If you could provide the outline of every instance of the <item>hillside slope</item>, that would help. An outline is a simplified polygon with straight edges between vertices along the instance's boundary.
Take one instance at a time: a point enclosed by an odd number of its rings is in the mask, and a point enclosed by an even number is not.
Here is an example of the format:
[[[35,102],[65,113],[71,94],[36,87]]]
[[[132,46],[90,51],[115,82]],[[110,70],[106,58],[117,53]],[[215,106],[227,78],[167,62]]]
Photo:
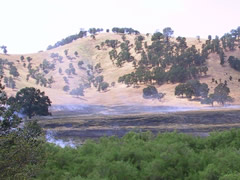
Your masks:
[[[152,105],[175,106],[203,106],[198,102],[193,100],[191,101],[185,98],[180,98],[174,95],[175,86],[179,84],[166,83],[162,85],[156,85],[158,91],[166,94],[162,100],[154,100],[144,99],[142,96],[142,89],[147,85],[141,84],[135,87],[126,85],[118,82],[118,78],[123,75],[135,71],[132,62],[125,62],[122,67],[117,67],[112,61],[109,56],[110,47],[100,45],[108,39],[122,41],[122,36],[118,34],[106,33],[102,33],[97,35],[95,39],[88,37],[76,40],[69,44],[50,50],[33,54],[24,54],[24,61],[20,60],[22,55],[8,55],[0,54],[0,59],[6,59],[17,67],[20,76],[15,78],[16,84],[16,88],[12,90],[11,88],[6,88],[6,90],[9,95],[13,95],[20,89],[24,87],[35,87],[44,91],[50,98],[55,105],[74,104],[116,105]],[[220,61],[218,55],[214,53],[211,53],[208,58],[206,64],[208,68],[207,76],[201,77],[200,82],[207,83],[212,93],[217,84],[212,83],[212,78],[223,82],[229,79],[229,76],[232,76],[232,80],[227,84],[231,91],[230,96],[232,96],[235,100],[233,104],[240,104],[240,82],[237,81],[240,77],[240,72],[237,71],[231,68],[227,62],[222,67],[219,63]],[[91,65],[94,67],[99,62],[101,66],[101,73],[92,72],[95,77],[98,76],[103,75],[105,81],[109,83],[110,87],[105,91],[100,92],[93,86],[84,90],[84,96],[71,95],[63,90],[63,87],[67,85],[70,87],[70,91],[80,85],[78,84],[87,84],[89,76],[87,70],[89,70],[87,65]],[[54,64],[55,68],[44,74],[46,79],[53,77],[54,81],[51,85],[51,88],[42,86],[36,84],[36,80],[30,77],[28,81],[26,80],[29,73],[27,57],[31,57],[32,68],[37,69],[45,58],[49,62]],[[205,40],[199,41],[193,38],[188,38],[187,41],[188,46],[195,45],[197,49],[200,49]],[[141,59],[140,54],[135,52],[134,47],[130,49],[131,55],[138,61]],[[75,74],[68,75],[64,70],[69,69],[70,62],[76,70]],[[230,54],[240,58],[240,50],[226,52],[226,60]],[[135,35],[126,35],[126,39],[130,41],[130,44],[134,44]],[[8,67],[4,67],[4,76],[9,76],[9,72]],[[151,43],[151,37],[144,36],[147,43]],[[79,69],[78,65],[79,60],[85,62]],[[59,56],[62,56],[62,62],[57,60]],[[53,58],[53,54],[58,53],[58,57]],[[68,85],[64,80],[65,76],[69,82]],[[111,82],[115,82],[115,86],[111,86]],[[59,73],[59,68],[62,68],[62,73]],[[67,57],[64,51],[68,50]],[[98,51],[97,44],[100,47]],[[76,51],[78,55],[74,54]],[[26,67],[23,66],[25,62]]]

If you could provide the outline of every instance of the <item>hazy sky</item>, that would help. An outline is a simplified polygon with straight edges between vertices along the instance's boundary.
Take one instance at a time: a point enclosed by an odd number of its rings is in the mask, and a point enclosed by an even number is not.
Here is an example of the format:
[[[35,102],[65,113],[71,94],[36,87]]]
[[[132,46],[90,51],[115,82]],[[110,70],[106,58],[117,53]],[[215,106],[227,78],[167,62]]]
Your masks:
[[[143,33],[154,33],[157,29],[161,31],[165,27],[171,27],[174,31],[175,36],[179,35],[187,37],[195,37],[198,35],[205,37],[210,34],[214,36],[217,35],[221,36],[225,33],[240,26],[239,19],[239,14],[240,0],[0,0],[0,20],[1,24],[0,33],[0,45],[7,45],[9,53],[32,53],[46,49],[48,45],[53,44],[57,41],[67,36],[78,33],[81,28],[97,27],[105,29],[115,27],[131,27],[138,30]]]

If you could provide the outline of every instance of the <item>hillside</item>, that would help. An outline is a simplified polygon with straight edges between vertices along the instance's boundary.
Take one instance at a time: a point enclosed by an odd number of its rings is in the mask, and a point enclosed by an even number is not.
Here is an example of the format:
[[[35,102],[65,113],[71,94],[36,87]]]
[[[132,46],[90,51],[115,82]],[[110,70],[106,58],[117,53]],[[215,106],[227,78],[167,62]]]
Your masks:
[[[174,95],[175,87],[179,84],[167,82],[160,85],[156,85],[158,92],[165,93],[165,97],[160,100],[143,99],[142,91],[146,84],[140,83],[136,86],[128,86],[122,83],[118,83],[119,77],[134,71],[134,67],[132,62],[125,62],[121,67],[117,67],[110,58],[109,54],[111,48],[105,45],[101,46],[101,43],[107,40],[117,40],[122,42],[122,35],[109,33],[100,33],[93,38],[89,37],[78,39],[69,44],[45,51],[33,54],[15,55],[8,55],[0,54],[0,59],[6,59],[10,62],[13,62],[21,76],[14,78],[17,87],[13,89],[7,87],[6,90],[9,95],[14,95],[20,89],[24,87],[35,87],[44,91],[50,98],[54,105],[79,104],[112,105],[152,105],[175,106],[202,106],[199,101],[192,100],[190,101],[186,98],[181,98]],[[226,80],[231,91],[230,95],[234,98],[233,104],[240,104],[240,82],[237,81],[240,77],[240,73],[232,68],[226,60],[232,55],[239,58],[240,56],[240,51],[238,47],[235,51],[225,51],[225,61],[224,66],[220,65],[219,55],[215,53],[210,53],[206,62],[208,69],[207,75],[199,77],[200,83],[207,83],[211,93],[217,84],[211,82],[213,77],[216,80],[224,82]],[[78,88],[81,83],[83,85],[88,84],[89,73],[95,77],[103,75],[104,79],[110,86],[105,90],[100,92],[92,84],[90,88],[84,88],[84,96],[69,95],[69,92],[73,89]],[[26,80],[29,73],[27,57],[32,57],[30,61],[32,70],[41,69],[37,71],[42,74],[41,78],[46,79],[53,77],[54,82],[46,85],[36,84],[36,80],[30,76],[28,81]],[[125,35],[130,45],[133,44],[129,51],[137,63],[141,58],[141,53],[136,53],[135,49],[134,41],[137,35]],[[187,43],[188,47],[195,45],[197,49],[201,49],[205,40],[198,41],[196,38],[187,38]],[[49,64],[54,64],[55,67],[51,69],[44,69],[49,72],[44,73],[43,69],[39,68],[45,58]],[[69,69],[70,62],[75,69],[73,74],[68,75],[64,70]],[[9,66],[4,66],[4,78],[9,76]],[[151,44],[151,36],[143,35],[147,44]],[[88,65],[95,67],[99,62],[101,67],[92,71],[88,67]],[[63,91],[63,87],[67,85],[71,89],[67,92]],[[64,76],[69,81],[68,85],[64,79]],[[79,61],[83,61],[83,65],[78,65]],[[120,52],[120,47],[116,47],[117,51]],[[115,86],[111,86],[112,82],[115,82]],[[64,50],[68,50],[67,56],[65,53]],[[60,67],[63,73],[58,72]],[[230,76],[232,76],[232,80],[228,81]],[[24,60],[21,60],[21,56],[24,56]],[[171,40],[176,41],[173,37]],[[25,62],[26,67],[23,66]]]

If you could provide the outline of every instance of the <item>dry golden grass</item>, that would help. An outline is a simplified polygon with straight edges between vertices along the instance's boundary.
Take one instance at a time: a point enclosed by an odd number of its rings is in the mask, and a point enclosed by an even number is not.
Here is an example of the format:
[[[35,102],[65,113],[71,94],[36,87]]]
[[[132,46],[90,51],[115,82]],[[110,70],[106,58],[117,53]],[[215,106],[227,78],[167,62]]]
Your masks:
[[[176,84],[165,84],[157,87],[158,91],[166,94],[164,98],[160,101],[156,100],[147,100],[142,97],[142,90],[145,86],[141,84],[138,88],[130,87],[126,87],[126,85],[117,83],[118,77],[134,71],[132,63],[126,63],[120,68],[115,66],[110,59],[108,53],[110,49],[106,47],[100,50],[98,50],[94,47],[107,39],[116,39],[122,42],[121,35],[109,33],[96,34],[96,41],[89,37],[77,40],[69,44],[47,51],[31,54],[24,54],[25,59],[29,56],[33,58],[32,62],[34,66],[38,66],[45,59],[52,60],[50,57],[51,53],[59,53],[59,55],[63,56],[63,63],[56,63],[56,71],[52,71],[46,76],[48,77],[53,76],[55,81],[56,81],[50,89],[35,85],[35,80],[31,79],[27,82],[26,79],[28,69],[23,67],[23,63],[19,63],[15,60],[20,60],[20,55],[6,55],[0,54],[0,58],[14,62],[17,67],[20,74],[20,77],[16,79],[17,86],[17,90],[13,90],[6,88],[7,93],[10,95],[14,95],[16,91],[24,87],[28,87],[32,86],[40,89],[46,92],[54,104],[89,104],[112,105],[147,105],[182,106],[203,106],[198,102],[194,101],[190,101],[184,98],[179,98],[174,95],[174,91]],[[116,82],[115,87],[110,87],[107,92],[97,92],[95,88],[86,89],[85,97],[77,98],[67,94],[62,89],[65,84],[63,77],[66,76],[65,71],[72,62],[76,70],[77,75],[69,78],[69,85],[71,89],[75,88],[81,83],[86,81],[87,76],[85,71],[79,69],[77,65],[79,60],[84,60],[85,66],[88,64],[94,65],[100,62],[104,71],[100,74],[104,76],[104,80],[110,84],[112,82]],[[209,69],[208,76],[200,78],[200,81],[207,83],[212,91],[216,87],[216,83],[211,83],[213,77],[217,80],[221,79],[221,81],[228,80],[228,86],[231,91],[231,95],[235,100],[234,104],[240,104],[240,84],[238,80],[240,77],[240,72],[233,70],[226,62],[223,67],[219,63],[219,56],[215,54],[210,54],[207,64]],[[205,39],[198,42],[197,38],[188,38],[187,40],[188,46],[195,45],[197,49],[201,49],[202,43],[205,43]],[[70,57],[75,57],[74,52],[76,51],[80,55],[71,61],[67,59],[63,52],[68,48]],[[238,50],[232,52],[226,52],[226,56],[233,55],[240,58],[240,51]],[[126,35],[126,37],[130,42],[130,44],[134,44],[135,35]],[[138,61],[140,58],[140,54],[136,54],[133,47],[130,52]],[[149,45],[151,41],[151,36],[145,38]],[[60,67],[64,70],[62,75],[57,72]],[[233,78],[233,81],[229,81],[230,74]]]

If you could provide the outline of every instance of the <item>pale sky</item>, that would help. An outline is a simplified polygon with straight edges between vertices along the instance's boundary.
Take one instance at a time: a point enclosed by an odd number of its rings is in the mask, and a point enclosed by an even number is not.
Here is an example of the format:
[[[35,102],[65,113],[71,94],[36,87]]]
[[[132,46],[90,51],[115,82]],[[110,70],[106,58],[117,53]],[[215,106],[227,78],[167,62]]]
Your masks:
[[[225,33],[240,26],[239,17],[240,0],[0,0],[0,21],[1,25],[0,30],[0,45],[6,45],[9,54],[24,53],[33,53],[42,50],[46,50],[48,45],[52,45],[59,40],[68,36],[79,32],[81,27],[87,29],[91,27],[110,29],[113,27],[131,27],[143,33],[152,33],[159,29],[161,32],[164,27],[171,27],[174,31],[174,36],[196,37],[198,34],[201,37],[207,37],[209,34],[213,36],[217,35],[221,36]]]

